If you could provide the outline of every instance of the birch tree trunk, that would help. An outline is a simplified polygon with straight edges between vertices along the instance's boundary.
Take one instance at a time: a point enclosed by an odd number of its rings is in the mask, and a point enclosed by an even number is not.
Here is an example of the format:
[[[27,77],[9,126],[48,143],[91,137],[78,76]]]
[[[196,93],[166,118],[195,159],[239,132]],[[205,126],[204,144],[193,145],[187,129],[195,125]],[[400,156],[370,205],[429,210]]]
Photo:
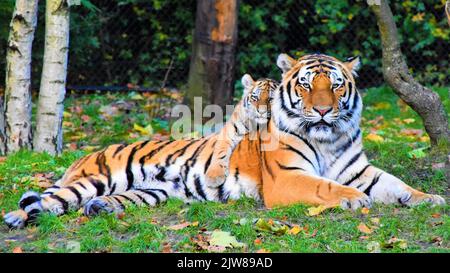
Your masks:
[[[33,145],[35,151],[41,152],[45,151],[52,155],[59,154],[62,150],[62,126],[63,104],[66,91],[66,82],[69,42],[69,4],[67,0],[46,0],[46,17],[45,44],[43,65],[36,120],[36,130]]]
[[[32,137],[31,114],[32,107],[31,102],[31,67],[32,45],[35,30],[37,22],[38,0],[17,0],[10,25],[10,32],[7,45],[6,66],[6,76],[4,104],[4,136],[7,139],[3,139],[1,145],[4,145],[0,150],[7,153],[16,151],[22,148],[31,148],[32,144]]]
[[[426,130],[430,138],[432,145],[437,146],[438,143],[444,143],[444,147],[448,145],[449,137],[449,130],[447,116],[438,94],[423,86],[415,80],[409,72],[403,55],[400,48],[400,43],[398,37],[398,33],[393,16],[392,12],[386,0],[369,1],[370,7],[376,18],[380,34],[382,45],[382,53],[383,75],[388,84],[393,88],[397,95],[407,103],[422,119]]]

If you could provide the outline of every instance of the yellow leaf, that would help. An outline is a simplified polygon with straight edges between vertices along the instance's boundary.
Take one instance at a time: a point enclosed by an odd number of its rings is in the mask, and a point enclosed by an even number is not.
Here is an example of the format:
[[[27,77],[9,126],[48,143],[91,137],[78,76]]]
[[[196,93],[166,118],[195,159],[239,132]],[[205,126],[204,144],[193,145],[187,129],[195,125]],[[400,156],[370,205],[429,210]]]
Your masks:
[[[380,221],[380,219],[379,218],[373,217],[374,218],[370,218],[370,221],[375,225],[379,225]]]
[[[372,108],[376,110],[383,110],[390,109],[391,107],[391,105],[387,102],[378,102],[380,103],[376,103]]]
[[[365,207],[361,209],[361,213],[366,215],[369,214],[370,210],[367,208]]]
[[[152,135],[153,133],[153,129],[151,125],[147,125],[146,127],[143,127],[135,123],[133,125],[133,129],[144,135]]]
[[[71,113],[64,111],[63,113],[63,117],[65,118],[69,118],[73,115]]]
[[[297,225],[296,225],[294,226],[290,229],[288,233],[292,235],[296,235],[303,229]]]
[[[411,118],[406,118],[408,119],[403,119],[403,122],[407,124],[409,124],[415,122],[415,119]]]
[[[362,223],[360,223],[357,228],[358,228],[359,231],[366,234],[370,234],[372,233],[372,229],[369,228],[366,224]]]
[[[371,133],[367,135],[366,138],[367,140],[375,142],[383,142],[384,140],[384,138],[380,136],[373,133]]]
[[[312,207],[308,208],[308,210],[307,215],[310,216],[315,216],[320,214],[325,210],[329,207],[327,207],[322,205],[320,205],[316,207]]]

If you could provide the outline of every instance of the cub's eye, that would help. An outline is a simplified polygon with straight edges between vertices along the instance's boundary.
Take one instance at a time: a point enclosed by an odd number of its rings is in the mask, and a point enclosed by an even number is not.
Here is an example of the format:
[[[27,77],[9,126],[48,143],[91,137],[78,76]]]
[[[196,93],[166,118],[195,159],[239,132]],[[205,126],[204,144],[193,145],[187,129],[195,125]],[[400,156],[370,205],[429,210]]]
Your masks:
[[[310,84],[306,83],[302,83],[302,86],[306,89],[310,89]]]
[[[336,84],[336,83],[332,85],[333,90],[334,89],[337,89],[340,85],[341,84]]]

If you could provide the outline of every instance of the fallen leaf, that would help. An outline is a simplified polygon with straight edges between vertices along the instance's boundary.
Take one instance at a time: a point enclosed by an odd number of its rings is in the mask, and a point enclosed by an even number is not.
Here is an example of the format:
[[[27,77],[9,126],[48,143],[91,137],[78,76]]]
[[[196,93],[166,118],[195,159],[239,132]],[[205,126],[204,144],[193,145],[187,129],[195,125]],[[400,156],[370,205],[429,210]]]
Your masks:
[[[85,223],[89,221],[89,218],[85,216],[80,216],[82,217],[77,218],[76,223],[80,225]]]
[[[123,220],[125,218],[126,214],[123,212],[121,212],[116,215],[118,219]]]
[[[152,135],[153,133],[153,129],[151,125],[152,124],[150,124],[145,127],[143,127],[138,124],[134,123],[133,125],[133,129],[144,135]]]
[[[82,115],[81,118],[81,119],[83,122],[87,122],[90,121],[91,117],[90,119],[90,116],[86,115]]]
[[[373,217],[374,218],[370,218],[370,221],[375,225],[379,225],[380,221],[380,219],[379,218]]]
[[[407,136],[416,136],[418,137],[423,135],[423,130],[417,129],[402,129],[400,132],[400,134]]]
[[[169,230],[174,230],[174,231],[183,229],[189,226],[190,226],[190,222],[184,222],[182,223],[173,225],[168,227]]]
[[[289,230],[289,226],[279,223],[281,222],[276,222],[271,219],[267,220],[267,221],[261,218],[256,221],[255,226],[257,230],[270,232],[275,234],[278,235],[282,235],[286,234]]]
[[[303,230],[300,226],[296,225],[294,226],[290,229],[288,233],[292,235],[296,235]]]
[[[366,234],[371,234],[373,232],[372,229],[369,228],[366,224],[362,223],[360,223],[357,228],[358,228],[359,231]]]
[[[370,211],[369,208],[364,207],[361,209],[361,213],[365,215],[369,214]]]
[[[368,140],[374,142],[383,142],[384,140],[384,138],[376,134],[372,133],[371,133],[367,135],[366,138]]]
[[[403,239],[395,238],[397,237],[393,237],[387,241],[383,246],[383,247],[388,248],[392,248],[397,247],[404,250],[407,249],[407,241]]]
[[[439,213],[433,213],[431,216],[434,218],[440,218],[441,216],[441,214]]]
[[[256,238],[254,241],[254,244],[257,245],[261,245],[262,244],[262,240],[260,238]]]
[[[230,234],[230,232],[227,232],[219,230],[216,230],[212,232],[211,237],[209,242],[210,246],[218,246],[234,248],[235,247],[243,247],[246,245],[242,243],[237,241],[235,237]]]
[[[17,247],[15,247],[12,251],[12,253],[23,253],[23,251],[21,247],[19,246]]]
[[[163,244],[162,253],[171,253],[173,252],[171,247],[170,243],[167,243],[167,242]]]
[[[328,208],[328,207],[321,205],[320,205],[316,207],[309,207],[308,210],[307,215],[310,216],[315,216],[320,214]]]
[[[432,163],[432,170],[437,170],[444,169],[445,167],[445,163]]]
[[[391,108],[391,107],[390,103],[386,102],[379,102],[375,104],[372,108],[372,109],[377,110],[386,110]]]
[[[372,241],[368,243],[366,247],[368,251],[368,252],[373,253],[381,253],[381,247],[380,243],[375,241]]]
[[[406,124],[414,123],[415,121],[415,119],[411,118],[406,118],[408,119],[403,119],[403,122]]]

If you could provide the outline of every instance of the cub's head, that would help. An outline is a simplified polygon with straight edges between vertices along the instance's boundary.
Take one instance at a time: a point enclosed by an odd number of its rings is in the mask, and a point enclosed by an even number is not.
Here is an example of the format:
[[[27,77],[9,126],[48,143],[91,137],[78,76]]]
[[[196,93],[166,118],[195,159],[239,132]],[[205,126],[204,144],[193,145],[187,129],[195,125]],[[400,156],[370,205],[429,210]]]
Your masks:
[[[255,121],[260,124],[267,123],[270,117],[271,113],[271,108],[270,104],[273,98],[275,91],[278,87],[278,83],[274,80],[265,78],[254,81],[252,77],[248,74],[244,74],[241,81],[244,87],[243,98],[243,105],[247,114],[250,119]]]
[[[294,132],[319,141],[333,141],[338,136],[358,129],[362,104],[360,96],[356,90],[354,77],[360,64],[359,57],[349,59],[343,62],[331,56],[320,54],[310,54],[296,60],[285,54],[280,54],[277,60],[277,64],[282,70],[282,80],[280,92],[276,92],[272,106],[275,121],[280,130]]]

